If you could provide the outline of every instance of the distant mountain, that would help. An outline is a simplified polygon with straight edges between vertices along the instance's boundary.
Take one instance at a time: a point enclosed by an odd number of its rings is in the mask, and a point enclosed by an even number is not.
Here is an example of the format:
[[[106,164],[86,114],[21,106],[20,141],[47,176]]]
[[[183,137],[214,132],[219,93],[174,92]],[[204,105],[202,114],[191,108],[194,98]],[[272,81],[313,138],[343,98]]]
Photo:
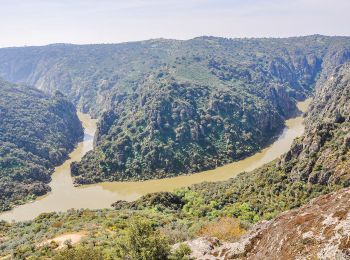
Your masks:
[[[51,179],[50,175],[53,168],[63,162],[68,157],[68,153],[73,149],[78,140],[82,139],[83,131],[80,121],[77,117],[74,105],[67,100],[59,91],[52,98],[37,89],[25,86],[16,85],[0,80],[0,195],[0,211],[8,209],[15,203],[19,203],[39,195],[43,195],[50,190],[48,184]]]
[[[81,163],[71,166],[77,183],[88,183],[112,180],[129,180],[167,177],[210,169],[244,157],[258,151],[280,133],[284,126],[284,120],[297,113],[295,102],[312,93],[316,81],[323,81],[334,67],[350,59],[350,37],[329,37],[317,35],[314,36],[279,39],[228,39],[212,37],[201,37],[186,41],[166,40],[153,40],[121,44],[95,45],[52,45],[41,47],[13,48],[0,49],[0,75],[13,82],[25,82],[47,92],[62,91],[82,110],[100,118],[94,151],[87,154]]]

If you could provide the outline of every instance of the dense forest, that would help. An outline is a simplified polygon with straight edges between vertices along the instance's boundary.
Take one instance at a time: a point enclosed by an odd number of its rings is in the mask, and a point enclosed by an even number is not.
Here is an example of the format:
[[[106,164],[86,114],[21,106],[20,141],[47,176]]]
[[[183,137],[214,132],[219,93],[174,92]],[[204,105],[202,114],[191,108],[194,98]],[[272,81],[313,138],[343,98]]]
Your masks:
[[[69,153],[83,136],[83,130],[80,122],[77,116],[74,105],[65,98],[61,93],[57,92],[51,97],[38,90],[31,87],[11,84],[0,79],[0,195],[0,211],[10,209],[14,204],[21,203],[40,195],[47,193],[50,189],[48,184],[51,179],[50,175],[53,167],[58,165],[68,158]]]
[[[321,81],[337,66],[350,58],[350,37],[313,36],[276,39],[230,39],[211,37],[199,37],[191,40],[183,41],[161,39],[121,44],[89,45],[58,44],[40,47],[10,48],[0,49],[0,75],[12,82],[23,82],[48,92],[61,91],[83,111],[101,119],[95,138],[95,149],[86,155],[82,162],[71,166],[77,184],[116,180],[135,180],[166,177],[191,173],[213,168],[249,155],[259,150],[282,131],[285,119],[297,113],[295,102],[311,94],[317,81]]]
[[[121,259],[126,255],[138,259],[139,254],[149,253],[150,259],[188,259],[189,248],[183,247],[176,251],[170,250],[169,246],[175,243],[182,242],[194,237],[216,236],[223,241],[235,241],[260,220],[269,220],[284,211],[296,208],[308,202],[313,198],[349,186],[349,167],[350,149],[348,132],[350,95],[350,64],[343,64],[317,85],[314,99],[306,118],[306,132],[302,137],[296,140],[291,150],[281,158],[250,173],[243,173],[237,177],[223,182],[199,184],[170,193],[166,192],[149,194],[133,202],[118,201],[113,204],[115,210],[72,210],[66,213],[53,213],[43,214],[32,221],[19,224],[1,223],[0,228],[0,238],[4,237],[0,250],[3,255],[14,254],[17,258],[32,256],[39,258],[51,257],[61,259],[68,256],[75,257],[83,256],[87,259]],[[64,251],[55,251],[58,245],[54,243],[40,247],[35,246],[44,240],[62,234],[79,231],[87,233],[79,245],[70,246]],[[314,203],[314,208],[306,207],[309,212],[326,203],[343,209],[333,214],[333,222],[338,214],[340,220],[344,220],[344,210],[349,207],[342,203],[334,205],[341,198],[336,195],[322,197],[320,204]],[[297,250],[289,246],[290,251],[304,250],[308,245],[315,246],[314,236],[306,240],[293,241],[301,247]],[[311,217],[307,218],[303,212],[297,212],[304,218],[292,219],[294,227],[312,221]],[[330,225],[327,230],[330,240],[333,230]],[[338,249],[347,251],[348,245],[342,245]],[[276,218],[276,222],[285,223],[282,218]],[[331,128],[326,129],[322,126],[331,124]],[[258,245],[259,235],[253,241]],[[155,243],[162,244],[161,248],[155,247]],[[323,167],[317,166],[321,160]],[[326,201],[330,197],[335,201]],[[137,242],[137,247],[130,245]],[[342,193],[349,194],[345,189]]]

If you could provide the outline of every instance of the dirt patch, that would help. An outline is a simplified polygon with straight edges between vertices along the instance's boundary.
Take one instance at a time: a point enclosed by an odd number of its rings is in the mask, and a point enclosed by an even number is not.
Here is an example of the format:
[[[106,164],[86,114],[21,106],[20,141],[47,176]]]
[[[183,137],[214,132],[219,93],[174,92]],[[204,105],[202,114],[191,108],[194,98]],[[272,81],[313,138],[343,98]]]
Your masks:
[[[70,241],[72,245],[76,244],[80,242],[82,238],[86,236],[86,233],[82,232],[76,232],[78,233],[73,233],[63,234],[54,238],[47,240],[44,241],[37,245],[40,247],[45,245],[49,245],[53,243],[55,243],[59,246],[55,249],[63,249],[61,248],[65,247],[65,241],[69,240]]]

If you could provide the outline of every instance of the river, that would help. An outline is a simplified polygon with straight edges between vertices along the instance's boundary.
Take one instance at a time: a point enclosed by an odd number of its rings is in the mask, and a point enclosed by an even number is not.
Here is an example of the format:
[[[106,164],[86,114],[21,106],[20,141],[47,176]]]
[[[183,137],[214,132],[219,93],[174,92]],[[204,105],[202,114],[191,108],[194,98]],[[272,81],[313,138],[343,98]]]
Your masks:
[[[249,172],[277,158],[288,151],[294,139],[302,135],[304,129],[302,116],[290,119],[286,121],[286,126],[282,133],[276,141],[266,148],[255,154],[242,160],[214,169],[190,175],[154,180],[139,182],[108,182],[77,187],[74,186],[70,172],[70,164],[74,161],[80,161],[83,156],[93,147],[93,136],[96,129],[96,120],[91,119],[88,115],[79,113],[79,117],[83,124],[85,131],[84,140],[78,144],[75,150],[70,154],[70,158],[61,165],[55,168],[50,185],[52,191],[46,195],[38,198],[33,202],[15,207],[13,210],[5,212],[0,215],[0,220],[13,221],[19,221],[30,220],[45,212],[64,211],[74,208],[85,208],[94,209],[109,208],[112,203],[118,200],[125,200],[129,201],[134,200],[145,194],[152,192],[165,191],[173,191],[174,189],[187,186],[205,181],[217,181],[226,180],[242,172]],[[309,99],[298,103],[298,107],[300,111],[305,112],[311,100]]]

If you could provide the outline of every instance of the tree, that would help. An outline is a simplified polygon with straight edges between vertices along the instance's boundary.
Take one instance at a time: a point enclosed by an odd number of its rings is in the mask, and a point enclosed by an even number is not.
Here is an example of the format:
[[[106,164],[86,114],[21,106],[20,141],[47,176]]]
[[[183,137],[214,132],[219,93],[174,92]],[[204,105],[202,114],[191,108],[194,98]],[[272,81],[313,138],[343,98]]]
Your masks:
[[[140,219],[134,219],[129,225],[125,236],[118,241],[117,256],[123,259],[138,260],[162,260],[167,259],[170,254],[170,247],[168,241],[163,234],[153,228],[150,222]]]

